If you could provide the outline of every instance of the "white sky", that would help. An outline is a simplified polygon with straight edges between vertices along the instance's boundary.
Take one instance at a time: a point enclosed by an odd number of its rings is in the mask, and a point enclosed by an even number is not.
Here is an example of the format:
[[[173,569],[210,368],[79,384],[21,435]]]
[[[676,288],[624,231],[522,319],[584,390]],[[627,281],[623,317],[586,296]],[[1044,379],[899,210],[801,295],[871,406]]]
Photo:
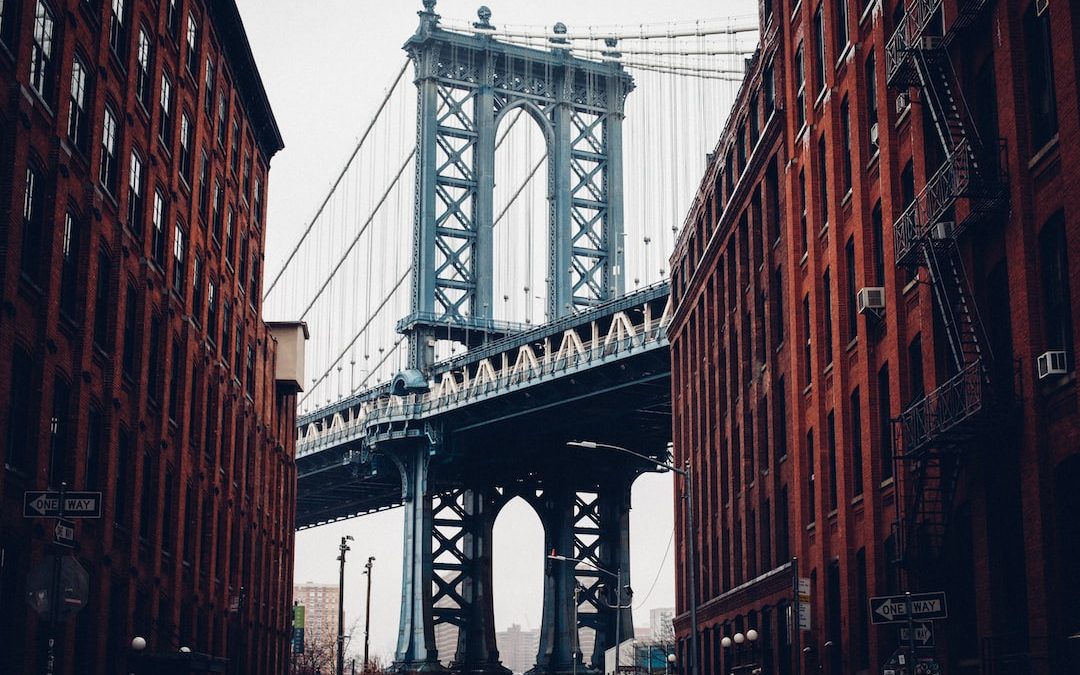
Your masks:
[[[273,159],[269,185],[267,261],[279,260],[293,243],[331,185],[402,60],[401,44],[415,31],[420,0],[238,0],[252,47],[285,141],[285,149]],[[297,534],[295,581],[337,582],[337,542],[344,533],[356,537],[346,568],[346,625],[363,618],[363,565],[368,555],[375,555],[371,637],[372,652],[391,659],[396,641],[401,577],[401,510],[395,510]],[[655,23],[756,13],[755,0],[680,0],[676,2],[645,2],[641,0],[547,0],[541,3],[518,0],[489,0],[494,23],[549,25],[561,20],[572,29],[593,25]],[[495,529],[494,561],[495,617],[499,630],[514,622],[530,628],[539,626],[544,552],[539,522],[524,503],[514,501],[501,514]],[[648,626],[648,609],[674,605],[673,565],[667,549],[672,527],[672,476],[647,475],[636,483],[631,504],[632,580],[640,610],[635,611],[635,624]],[[436,10],[447,19],[474,19],[479,1],[441,0]],[[354,647],[362,646],[362,633],[356,633]],[[627,166],[628,181],[635,169]]]

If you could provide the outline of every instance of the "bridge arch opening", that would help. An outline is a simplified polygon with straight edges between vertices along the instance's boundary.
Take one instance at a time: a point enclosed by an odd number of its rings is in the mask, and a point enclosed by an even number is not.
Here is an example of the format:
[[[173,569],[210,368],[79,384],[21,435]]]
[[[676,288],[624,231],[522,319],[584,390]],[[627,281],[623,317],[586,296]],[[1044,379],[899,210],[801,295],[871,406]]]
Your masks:
[[[539,642],[539,632],[542,619],[545,549],[543,525],[533,507],[520,497],[515,497],[501,509],[494,526],[492,561],[495,630],[508,633],[507,638],[499,641],[500,658],[504,666],[518,673],[525,672],[535,664]]]
[[[547,321],[548,267],[552,195],[548,135],[548,125],[542,113],[532,104],[519,101],[500,112],[496,127],[495,182],[493,201],[493,242],[492,317],[497,320],[526,324],[539,324]]]

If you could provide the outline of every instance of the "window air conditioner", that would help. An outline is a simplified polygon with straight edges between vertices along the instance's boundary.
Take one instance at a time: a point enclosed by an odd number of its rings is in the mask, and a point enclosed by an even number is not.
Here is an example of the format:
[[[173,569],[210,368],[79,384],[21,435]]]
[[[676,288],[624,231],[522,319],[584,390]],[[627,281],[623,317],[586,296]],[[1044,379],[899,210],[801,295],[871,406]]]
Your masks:
[[[895,111],[897,115],[902,114],[910,105],[910,97],[908,93],[902,92],[896,96],[895,103]]]
[[[952,237],[955,225],[955,223],[951,221],[943,221],[933,224],[929,229],[929,234],[932,239],[937,240],[944,240]]]
[[[870,126],[869,136],[871,145],[875,147],[879,147],[879,130],[878,123],[875,123]]]
[[[866,287],[859,289],[857,295],[857,311],[861,314],[876,314],[885,308],[885,289],[882,287]]]
[[[1040,380],[1055,376],[1065,375],[1068,371],[1068,365],[1067,352],[1060,350],[1046,351],[1037,358],[1037,364],[1038,376]]]

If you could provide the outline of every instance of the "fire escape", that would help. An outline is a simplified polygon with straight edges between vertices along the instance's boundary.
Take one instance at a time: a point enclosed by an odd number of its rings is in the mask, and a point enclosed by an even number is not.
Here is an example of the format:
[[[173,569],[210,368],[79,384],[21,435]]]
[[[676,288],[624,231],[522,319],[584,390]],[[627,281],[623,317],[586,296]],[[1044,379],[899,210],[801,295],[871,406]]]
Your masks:
[[[898,458],[907,470],[908,491],[897,539],[901,565],[927,571],[940,561],[953,500],[958,484],[964,447],[983,430],[993,401],[990,347],[975,304],[958,245],[958,237],[1003,209],[1007,202],[1007,179],[1000,161],[1002,147],[997,139],[980,139],[961,92],[948,51],[948,47],[987,5],[989,0],[960,0],[954,17],[941,0],[914,0],[885,48],[888,86],[903,89],[918,87],[924,109],[930,115],[947,158],[894,224],[896,265],[914,269],[925,267],[950,351],[955,374],[901,413],[896,422]]]

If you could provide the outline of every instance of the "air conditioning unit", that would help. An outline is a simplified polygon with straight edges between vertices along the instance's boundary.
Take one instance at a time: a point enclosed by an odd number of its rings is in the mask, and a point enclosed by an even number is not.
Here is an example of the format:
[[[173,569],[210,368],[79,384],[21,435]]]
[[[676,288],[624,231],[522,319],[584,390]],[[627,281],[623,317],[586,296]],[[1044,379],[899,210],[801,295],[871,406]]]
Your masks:
[[[952,237],[955,227],[955,223],[951,221],[941,221],[930,226],[929,231],[929,236],[935,240],[945,240]]]
[[[871,145],[875,147],[879,147],[879,128],[878,123],[873,123],[870,127],[869,133]]]
[[[884,287],[865,287],[860,289],[857,294],[857,311],[861,314],[871,314],[876,315],[885,308],[886,300]]]
[[[908,93],[902,92],[896,96],[895,103],[895,111],[897,115],[902,114],[910,105],[910,97]]]
[[[1068,360],[1066,351],[1058,350],[1044,352],[1037,359],[1037,364],[1038,376],[1040,380],[1051,377],[1063,375],[1068,372]]]

